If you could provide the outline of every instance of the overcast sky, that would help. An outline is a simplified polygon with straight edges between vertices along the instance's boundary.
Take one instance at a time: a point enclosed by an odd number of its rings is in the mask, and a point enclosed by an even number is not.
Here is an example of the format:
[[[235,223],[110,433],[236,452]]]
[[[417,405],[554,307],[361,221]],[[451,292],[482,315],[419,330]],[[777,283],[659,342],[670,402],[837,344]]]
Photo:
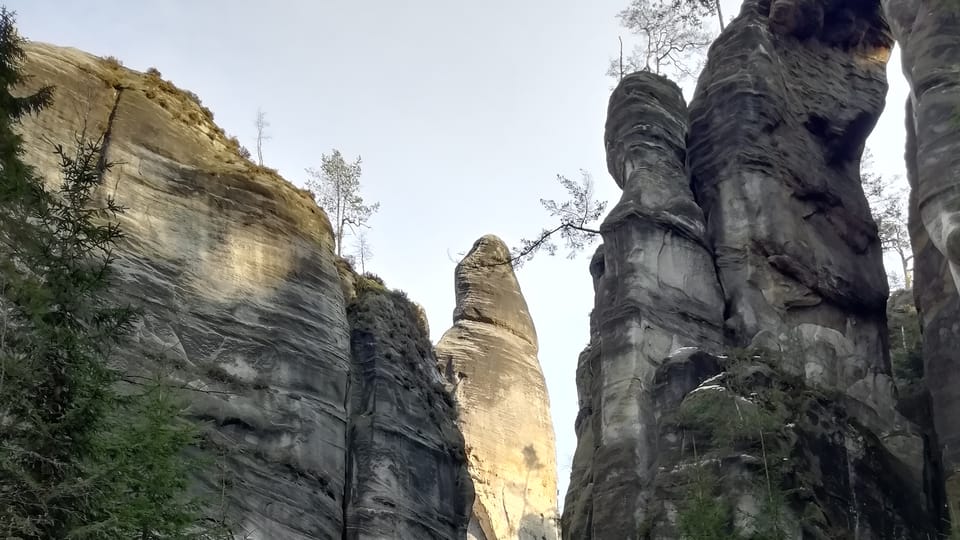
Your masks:
[[[221,126],[253,150],[256,108],[262,107],[271,125],[263,159],[294,184],[303,185],[306,167],[320,166],[320,155],[336,147],[349,157],[363,155],[363,191],[368,200],[382,203],[372,220],[370,269],[426,307],[435,342],[450,325],[454,304],[452,256],[467,250],[480,235],[494,232],[512,245],[548,224],[538,199],[564,197],[555,174],[577,177],[581,168],[593,173],[599,197],[615,203],[621,193],[606,172],[602,133],[611,81],[603,75],[622,31],[615,16],[628,0],[490,0],[484,3],[449,0],[258,0],[166,0],[158,2],[127,0],[4,0],[17,13],[20,30],[29,39],[76,47],[101,56],[113,55],[135,70],[157,67],[166,79],[199,95]],[[576,443],[573,426],[577,411],[575,373],[577,356],[588,340],[588,316],[594,296],[587,266],[592,249],[574,260],[543,255],[518,272],[539,335],[541,363],[548,383],[557,438],[561,504]],[[907,92],[896,55],[888,68],[891,87],[886,111],[870,141],[880,172],[903,176],[903,105]],[[739,1],[723,0],[725,14],[736,15]]]

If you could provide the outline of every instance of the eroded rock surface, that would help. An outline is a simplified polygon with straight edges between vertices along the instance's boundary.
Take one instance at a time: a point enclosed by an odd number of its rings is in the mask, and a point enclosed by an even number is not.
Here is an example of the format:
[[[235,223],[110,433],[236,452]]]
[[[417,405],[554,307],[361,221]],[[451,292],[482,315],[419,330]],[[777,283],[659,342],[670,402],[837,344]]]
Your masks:
[[[937,523],[931,517],[925,501],[909,488],[912,473],[887,449],[874,430],[859,421],[847,397],[810,386],[803,376],[785,372],[777,354],[755,350],[719,358],[695,349],[679,351],[659,368],[655,377],[654,396],[659,424],[661,471],[657,480],[657,496],[667,507],[660,520],[651,520],[648,538],[671,539],[689,536],[697,531],[719,532],[717,525],[730,524],[741,536],[757,538],[793,538],[925,539],[936,537]]]
[[[917,138],[912,117],[912,103],[907,103],[907,174],[911,185],[909,226],[914,256],[913,266],[914,282],[913,294],[922,329],[922,353],[924,365],[924,384],[930,396],[930,410],[935,431],[938,456],[942,463],[950,521],[955,524],[960,522],[960,424],[957,420],[960,416],[960,296],[951,277],[949,262],[931,240],[918,207],[921,191],[918,187]]]
[[[960,287],[960,120],[960,4],[949,1],[917,0],[882,0],[883,6],[901,50],[902,69],[911,88],[906,118],[908,136],[906,152],[908,175],[911,185],[911,234],[914,252],[915,296],[923,327],[923,350],[926,383],[931,395],[933,415],[945,470],[948,502],[953,526],[960,522],[960,421],[960,353],[960,302],[957,291]]]
[[[117,165],[106,176],[103,189],[128,210],[119,219],[126,236],[118,247],[117,271],[123,300],[145,313],[119,358],[144,375],[170,376],[186,385],[190,416],[202,427],[202,451],[210,464],[198,477],[198,489],[210,497],[210,518],[226,521],[238,537],[254,540],[447,539],[464,537],[473,493],[464,463],[462,440],[436,368],[421,313],[394,293],[357,292],[360,279],[334,260],[329,222],[308,193],[240,157],[236,143],[227,138],[195,97],[156,76],[142,74],[72,49],[32,43],[25,66],[32,86],[56,85],[54,106],[23,122],[27,161],[52,182],[60,177],[51,143],[73,144],[76,132],[104,133],[106,158]],[[347,316],[346,301],[355,300],[350,322]]]
[[[24,124],[29,160],[49,179],[58,179],[55,157],[46,138],[69,146],[85,120],[91,133],[107,131],[106,158],[117,164],[105,179],[105,186],[127,210],[119,219],[125,234],[116,264],[125,299],[146,312],[124,357],[141,364],[144,372],[169,372],[189,386],[190,415],[202,423],[205,448],[216,465],[202,479],[210,493],[223,494],[223,510],[238,533],[245,532],[258,539],[333,539],[341,537],[345,472],[346,405],[350,364],[348,327],[340,284],[334,264],[329,223],[308,195],[268,171],[258,172],[239,159],[197,104],[181,93],[160,87],[160,82],[74,50],[32,43],[26,67],[36,85],[55,84],[55,106]],[[153,362],[143,363],[144,353],[163,354]]]
[[[350,304],[348,314],[352,331],[352,347],[355,366],[351,391],[348,474],[348,499],[345,540],[447,540],[465,538],[474,497],[473,485],[467,470],[463,439],[457,427],[453,401],[443,385],[427,330],[417,306],[402,293],[388,290],[368,278],[358,277],[357,299]]]
[[[439,367],[452,387],[459,412],[459,423],[465,438],[470,472],[476,489],[476,499],[467,538],[471,540],[555,540],[557,536],[557,499],[555,442],[545,381],[537,358],[538,344],[535,328],[509,260],[509,251],[500,238],[488,235],[479,239],[457,267],[455,274],[456,304],[453,327],[444,334],[436,348]]]
[[[889,360],[885,308],[888,292],[878,238],[860,183],[860,159],[866,138],[883,108],[886,90],[885,63],[893,40],[877,1],[745,1],[741,13],[713,44],[690,109],[689,163],[692,186],[707,218],[708,233],[725,295],[727,343],[734,346],[753,345],[779,352],[783,370],[803,375],[811,385],[845,394],[849,414],[871,431],[908,473],[906,486],[931,507],[925,488],[926,449],[919,431],[895,410],[896,401]]]
[[[960,4],[947,0],[882,0],[886,14],[901,49],[903,71],[911,87],[911,107],[908,121],[917,140],[908,151],[914,154],[907,159],[914,161],[915,166],[918,215],[932,243],[948,261],[955,285],[960,289],[960,122],[956,121],[960,113]]]
[[[576,423],[578,442],[563,519],[564,538],[676,538],[735,531],[761,538],[926,538],[938,529],[931,454],[923,433],[898,413],[889,359],[885,309],[888,291],[878,238],[860,183],[859,164],[865,140],[885,104],[885,67],[892,41],[877,2],[818,0],[745,0],[741,13],[715,41],[689,111],[690,128],[684,145],[684,111],[679,92],[648,73],[625,77],[611,98],[606,137],[610,173],[626,191],[601,228],[604,242],[591,262],[597,301],[591,320],[591,343],[580,357],[577,374],[581,410]]]
[[[885,67],[892,41],[877,2],[745,0],[740,14],[714,42],[690,108],[689,164],[693,188],[706,216],[708,233],[727,302],[725,328],[729,342],[741,346],[757,341],[799,349],[807,376],[829,386],[844,389],[858,385],[868,392],[888,393],[889,381],[873,382],[874,374],[889,374],[884,308],[888,292],[878,237],[859,180],[859,163],[865,140],[882,111],[887,88]],[[870,396],[889,403],[890,395]]]
[[[591,320],[593,339],[581,356],[577,374],[581,411],[577,421],[578,445],[570,488],[566,501],[563,532],[566,538],[637,538],[660,512],[662,502],[655,497],[654,484],[658,468],[657,414],[652,397],[653,380],[658,366],[677,348],[697,346],[716,351],[722,346],[723,299],[707,245],[703,215],[690,190],[685,169],[686,107],[679,88],[667,79],[646,72],[625,76],[610,97],[605,137],[608,170],[624,193],[601,226],[603,244],[590,264],[595,283],[596,301]]]

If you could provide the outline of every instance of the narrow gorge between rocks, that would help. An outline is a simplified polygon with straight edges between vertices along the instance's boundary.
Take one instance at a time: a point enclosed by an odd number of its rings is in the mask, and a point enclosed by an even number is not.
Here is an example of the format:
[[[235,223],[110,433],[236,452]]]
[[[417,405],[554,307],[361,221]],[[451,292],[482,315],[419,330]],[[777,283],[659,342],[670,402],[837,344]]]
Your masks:
[[[192,490],[216,498],[218,517],[234,524],[233,537],[255,540],[612,540],[704,538],[893,540],[949,538],[960,523],[960,4],[951,0],[744,0],[739,13],[713,41],[689,104],[676,82],[644,70],[623,76],[609,97],[602,140],[610,179],[622,192],[598,226],[601,243],[589,261],[595,302],[588,319],[590,341],[577,360],[576,448],[567,493],[558,493],[558,456],[551,402],[575,398],[548,394],[537,330],[505,241],[491,233],[478,238],[443,286],[456,292],[454,313],[428,315],[448,331],[434,345],[423,307],[335,254],[333,227],[311,194],[247,159],[192,95],[162,80],[71,48],[32,41],[26,47],[24,91],[55,85],[54,105],[21,121],[26,161],[51,183],[61,166],[49,143],[69,144],[83,128],[103,132],[105,157],[118,164],[103,179],[101,192],[126,207],[115,264],[121,300],[143,311],[117,357],[130,371],[147,375],[161,368],[184,389],[188,418],[200,428],[200,444],[190,450],[211,464],[193,477]],[[860,178],[865,144],[884,108],[904,109],[914,282],[900,300],[920,321],[924,378],[907,391],[892,370],[888,324],[893,303],[880,240]],[[887,103],[887,63],[897,43],[911,92],[908,103]]]

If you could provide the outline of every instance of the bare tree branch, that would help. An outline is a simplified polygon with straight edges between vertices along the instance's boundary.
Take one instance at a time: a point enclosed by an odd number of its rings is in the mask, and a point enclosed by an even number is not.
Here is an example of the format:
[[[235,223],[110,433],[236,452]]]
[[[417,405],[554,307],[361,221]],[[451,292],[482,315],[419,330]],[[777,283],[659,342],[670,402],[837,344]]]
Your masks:
[[[907,223],[906,192],[902,187],[897,187],[892,180],[872,171],[873,165],[873,157],[868,148],[861,161],[861,182],[873,218],[877,226],[883,252],[896,254],[900,263],[904,286],[907,290],[912,288],[912,268],[913,252]]]
[[[560,202],[550,199],[540,199],[541,204],[551,217],[558,218],[559,223],[549,228],[544,228],[534,239],[520,239],[520,245],[511,249],[510,258],[500,262],[479,264],[478,267],[494,266],[509,264],[515,268],[519,268],[526,262],[533,259],[536,254],[543,251],[552,256],[556,254],[558,247],[555,240],[558,235],[564,241],[565,247],[569,249],[568,258],[573,258],[588,245],[593,243],[600,233],[599,229],[591,224],[599,220],[607,205],[607,201],[597,201],[594,194],[592,177],[589,172],[581,169],[581,181],[576,182],[558,174],[557,179],[567,192],[570,198]]]

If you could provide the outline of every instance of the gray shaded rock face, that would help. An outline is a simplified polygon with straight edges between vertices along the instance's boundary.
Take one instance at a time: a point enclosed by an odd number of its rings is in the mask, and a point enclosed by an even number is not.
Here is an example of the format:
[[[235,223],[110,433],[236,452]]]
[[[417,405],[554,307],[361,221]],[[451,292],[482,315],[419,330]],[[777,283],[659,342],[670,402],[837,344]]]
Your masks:
[[[745,0],[741,13],[715,41],[689,111],[689,131],[679,90],[658,77],[643,73],[626,77],[611,96],[606,135],[608,169],[625,193],[601,227],[604,242],[590,263],[597,300],[591,318],[591,343],[579,358],[577,379],[581,410],[576,423],[578,442],[563,518],[564,537],[570,540],[628,538],[673,539],[726,529],[758,538],[927,538],[937,532],[938,514],[932,479],[934,460],[922,432],[897,412],[888,351],[885,307],[888,292],[878,237],[860,184],[859,163],[865,140],[885,104],[884,68],[892,42],[877,1]]]
[[[709,509],[719,510],[743,536],[758,538],[789,538],[934,539],[938,530],[923,498],[910,488],[911,476],[897,457],[888,452],[874,430],[855,419],[846,396],[811,388],[803,377],[782,372],[777,354],[752,352],[718,358],[694,349],[675,354],[656,371],[653,397],[659,420],[660,456],[656,495],[670,510],[650,522],[649,538],[674,539],[689,534],[691,524],[703,523]]]
[[[907,173],[911,186],[910,211],[910,229],[914,258],[914,300],[919,313],[922,330],[922,354],[924,362],[924,381],[931,400],[930,408],[938,445],[937,450],[942,463],[951,524],[960,523],[960,424],[957,420],[960,416],[960,296],[951,277],[949,263],[931,240],[918,209],[919,196],[916,151],[917,138],[911,116],[912,103],[907,103]]]
[[[915,297],[923,328],[923,350],[926,384],[930,392],[934,419],[946,476],[947,495],[952,524],[960,523],[960,369],[960,303],[957,292],[960,287],[960,120],[960,4],[949,1],[914,0],[883,0],[883,6],[901,50],[902,69],[912,89],[908,103],[906,121],[908,135],[906,157],[911,189],[911,234],[914,252]]]
[[[960,4],[947,0],[882,0],[885,12],[901,49],[903,71],[911,87],[911,113],[907,120],[912,127],[916,142],[909,150],[908,160],[913,160],[915,165],[918,216],[925,228],[932,244],[942,253],[948,262],[956,286],[960,289],[960,124],[957,120],[960,107]]]
[[[352,329],[352,349],[356,368],[353,373],[350,412],[347,524],[344,540],[402,539],[407,540],[444,540],[464,538],[474,497],[473,485],[467,470],[462,436],[457,427],[453,402],[443,385],[426,327],[422,324],[419,309],[401,293],[388,291],[361,276],[357,299],[349,305],[348,314]]]
[[[886,90],[885,67],[892,41],[877,2],[829,0],[745,0],[740,14],[713,44],[690,107],[689,164],[693,189],[707,219],[708,234],[726,299],[725,330],[729,342],[742,347],[752,343],[795,348],[803,358],[800,367],[813,381],[842,390],[856,386],[887,405],[892,401],[890,380],[876,381],[875,374],[889,374],[884,309],[888,291],[879,241],[859,180],[859,163],[865,140],[883,109]]]
[[[577,421],[578,447],[574,460],[571,487],[566,500],[563,531],[566,538],[636,538],[656,515],[661,502],[654,497],[654,483],[658,468],[658,440],[656,411],[652,399],[653,380],[658,366],[677,348],[695,346],[717,351],[722,344],[723,299],[706,242],[703,216],[689,188],[684,167],[685,105],[679,88],[668,80],[645,72],[625,77],[611,95],[605,136],[608,170],[625,193],[600,227],[604,242],[591,263],[597,299],[591,319],[593,342],[581,356],[578,377],[581,411]]]
[[[196,481],[212,502],[211,517],[225,520],[239,537],[255,540],[428,539],[464,538],[473,494],[464,464],[463,445],[420,317],[409,302],[393,293],[364,291],[357,297],[358,277],[334,260],[330,224],[309,194],[245,160],[194,98],[156,77],[146,76],[72,49],[32,43],[25,66],[31,86],[56,85],[55,105],[23,123],[27,161],[52,182],[60,177],[50,141],[69,146],[84,125],[93,133],[105,132],[106,159],[118,164],[105,177],[104,189],[128,210],[119,219],[126,236],[118,246],[116,267],[123,300],[145,313],[117,358],[144,375],[166,375],[184,384],[190,415],[202,428],[201,451],[211,464]],[[348,323],[345,297],[357,299]]]
[[[889,362],[885,306],[888,292],[877,234],[860,184],[859,163],[865,140],[883,107],[886,89],[885,66],[892,41],[878,1],[746,1],[739,16],[713,44],[690,109],[691,124],[687,150],[692,185],[706,216],[708,232],[726,299],[725,331],[729,346],[751,345],[778,351],[782,370],[803,376],[812,386],[844,394],[849,415],[868,429],[906,472],[904,486],[925,503],[926,512],[934,512],[925,481],[927,451],[921,433],[895,410],[896,400]]]
[[[538,348],[535,328],[509,259],[509,250],[499,237],[488,235],[479,239],[457,267],[455,273],[456,307],[454,311],[454,325],[443,335],[436,348],[439,366],[453,390],[459,414],[459,423],[466,442],[469,468],[477,492],[467,540],[556,540],[557,501],[555,440],[546,386],[537,356]]]

